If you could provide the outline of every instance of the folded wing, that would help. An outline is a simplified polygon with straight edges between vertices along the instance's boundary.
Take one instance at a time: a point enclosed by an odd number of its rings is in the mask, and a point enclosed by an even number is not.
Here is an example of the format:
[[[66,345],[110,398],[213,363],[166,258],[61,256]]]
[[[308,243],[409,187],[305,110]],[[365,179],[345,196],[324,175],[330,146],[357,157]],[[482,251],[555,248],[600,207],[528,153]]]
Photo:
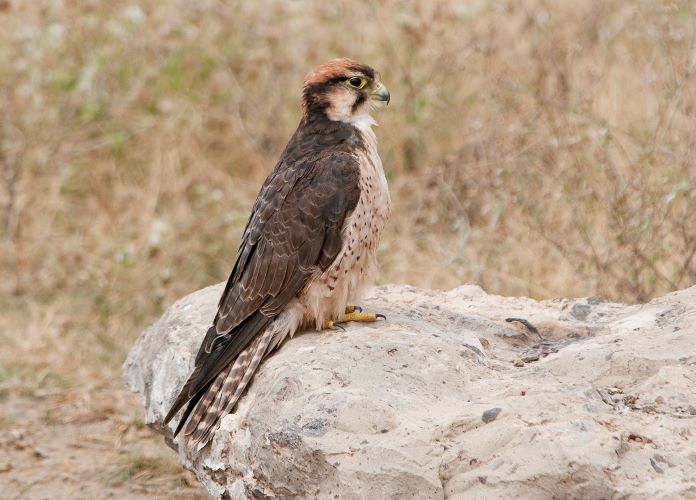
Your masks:
[[[198,402],[210,387],[213,381],[257,336],[263,332],[301,290],[312,275],[329,267],[343,247],[342,230],[345,219],[354,209],[360,196],[358,159],[355,155],[345,152],[333,152],[313,158],[304,154],[301,160],[283,158],[265,182],[257,198],[242,238],[236,262],[221,298],[213,325],[208,331],[196,356],[194,369],[166,417],[165,424],[188,402],[188,406],[181,419],[175,434],[179,432]]]

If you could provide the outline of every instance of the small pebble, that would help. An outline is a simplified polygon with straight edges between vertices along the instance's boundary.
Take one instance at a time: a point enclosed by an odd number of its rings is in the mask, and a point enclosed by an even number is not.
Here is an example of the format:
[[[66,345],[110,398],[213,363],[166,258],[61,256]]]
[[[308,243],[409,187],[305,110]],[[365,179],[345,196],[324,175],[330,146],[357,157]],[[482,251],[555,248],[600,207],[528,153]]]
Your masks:
[[[650,458],[650,463],[652,467],[657,473],[662,474],[664,473],[664,470],[657,464],[653,458]]]
[[[493,408],[483,412],[482,417],[482,421],[487,424],[495,420],[499,414],[502,410],[501,408]]]
[[[574,304],[571,310],[570,314],[575,318],[581,321],[583,321],[587,318],[591,311],[590,306],[583,304]]]

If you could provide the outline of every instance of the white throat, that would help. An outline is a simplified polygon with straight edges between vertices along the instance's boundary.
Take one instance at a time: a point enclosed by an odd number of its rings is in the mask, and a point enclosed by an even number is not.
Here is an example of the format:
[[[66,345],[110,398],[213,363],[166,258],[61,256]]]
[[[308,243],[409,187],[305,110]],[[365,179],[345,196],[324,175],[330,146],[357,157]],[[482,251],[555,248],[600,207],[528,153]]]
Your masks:
[[[372,128],[373,126],[377,125],[375,120],[368,114],[361,114],[363,115],[354,116],[352,120],[346,120],[346,122],[351,124],[356,128],[367,144],[371,154],[377,155],[377,141],[376,136]]]
[[[367,110],[361,113],[351,115],[344,113],[337,114],[330,112],[333,110],[329,109],[327,113],[328,118],[333,121],[339,121],[353,125],[359,132],[365,140],[369,142],[371,146],[376,147],[376,137],[372,129],[377,123]]]
[[[372,126],[376,125],[374,118],[367,113],[355,115],[343,121],[350,123],[360,130],[364,132],[372,132]]]

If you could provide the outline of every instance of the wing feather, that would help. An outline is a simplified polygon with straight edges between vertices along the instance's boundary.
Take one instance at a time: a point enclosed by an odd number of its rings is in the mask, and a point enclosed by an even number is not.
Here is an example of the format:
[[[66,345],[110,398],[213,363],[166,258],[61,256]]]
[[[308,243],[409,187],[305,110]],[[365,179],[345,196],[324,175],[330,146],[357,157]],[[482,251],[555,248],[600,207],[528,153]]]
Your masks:
[[[331,153],[311,156],[313,161],[294,161],[290,158],[282,159],[265,182],[255,203],[241,242],[236,261],[227,283],[212,327],[207,333],[196,358],[195,367],[165,419],[165,424],[188,402],[188,406],[177,428],[177,434],[193,409],[212,382],[260,332],[264,330],[305,285],[312,274],[326,269],[337,256],[341,247],[343,222],[355,207],[360,195],[358,158],[350,152],[340,151]],[[289,144],[285,156],[293,152]]]

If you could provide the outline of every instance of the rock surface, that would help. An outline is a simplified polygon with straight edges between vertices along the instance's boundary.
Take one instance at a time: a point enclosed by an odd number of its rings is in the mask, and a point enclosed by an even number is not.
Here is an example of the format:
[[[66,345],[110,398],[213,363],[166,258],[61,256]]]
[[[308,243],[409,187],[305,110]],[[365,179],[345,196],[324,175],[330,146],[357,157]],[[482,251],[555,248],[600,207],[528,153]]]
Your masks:
[[[349,324],[345,330],[298,333],[264,363],[235,413],[225,418],[212,443],[196,454],[169,439],[176,421],[164,430],[160,421],[189,373],[196,350],[214,314],[222,284],[196,292],[178,301],[138,339],[123,368],[126,385],[143,396],[147,422],[165,434],[184,466],[192,470],[214,496],[229,498],[297,497],[328,498],[661,498],[696,497],[696,287],[666,295],[647,304],[631,306],[607,303],[598,298],[542,301],[489,295],[474,285],[443,292],[398,286],[379,287],[361,304],[365,309],[385,313],[389,321],[365,325]]]

